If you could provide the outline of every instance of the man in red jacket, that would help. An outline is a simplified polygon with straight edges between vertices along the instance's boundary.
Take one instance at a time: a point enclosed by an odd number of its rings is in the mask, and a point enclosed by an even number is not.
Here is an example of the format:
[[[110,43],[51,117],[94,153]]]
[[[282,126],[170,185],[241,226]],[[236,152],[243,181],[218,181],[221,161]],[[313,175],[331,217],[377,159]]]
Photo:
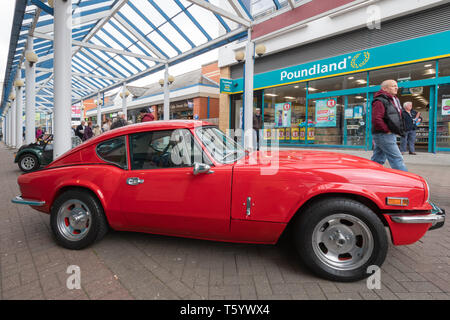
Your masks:
[[[402,108],[399,100],[396,96],[398,90],[398,86],[396,80],[386,80],[381,85],[381,90],[374,95],[374,100],[372,103],[372,128],[374,148],[371,160],[383,165],[388,159],[391,168],[404,171],[408,171],[404,163],[403,157],[398,147],[396,135],[404,136],[404,125],[402,117]]]
[[[147,110],[145,109],[141,109],[140,112],[141,122],[153,121],[154,119],[154,115],[151,113],[147,113]]]

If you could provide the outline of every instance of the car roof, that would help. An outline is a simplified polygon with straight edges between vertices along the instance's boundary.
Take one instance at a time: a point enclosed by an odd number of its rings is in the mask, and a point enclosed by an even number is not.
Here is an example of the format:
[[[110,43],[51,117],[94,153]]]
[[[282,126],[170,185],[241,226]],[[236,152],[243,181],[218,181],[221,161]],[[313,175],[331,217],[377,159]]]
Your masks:
[[[115,136],[119,136],[133,133],[137,132],[141,132],[151,130],[171,130],[179,128],[186,128],[190,129],[196,127],[207,126],[212,124],[204,121],[194,120],[171,120],[167,121],[161,120],[159,121],[151,121],[140,123],[127,125],[122,127],[116,128],[103,133],[99,137],[105,138],[109,139]]]
[[[190,129],[192,128],[204,126],[209,126],[214,125],[208,122],[199,120],[158,120],[156,121],[151,121],[140,123],[135,124],[131,124],[121,127],[110,130],[103,133],[98,136],[92,138],[83,143],[61,156],[61,158],[64,156],[80,150],[103,141],[116,137],[139,132],[143,132],[151,130],[170,130],[184,128]]]

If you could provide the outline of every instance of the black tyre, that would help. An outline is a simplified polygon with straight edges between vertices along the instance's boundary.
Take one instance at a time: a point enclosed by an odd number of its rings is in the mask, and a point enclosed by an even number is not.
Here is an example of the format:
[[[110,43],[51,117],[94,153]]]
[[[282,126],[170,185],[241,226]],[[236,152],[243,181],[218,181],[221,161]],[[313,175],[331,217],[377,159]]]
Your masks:
[[[40,167],[40,163],[38,159],[34,154],[28,153],[24,154],[19,158],[18,163],[19,168],[24,172],[31,172],[36,170]]]
[[[76,250],[82,249],[103,238],[108,230],[108,224],[102,207],[98,199],[88,192],[81,190],[70,190],[65,192],[57,198],[52,207],[50,220],[52,229],[56,242],[63,247]]]
[[[357,201],[343,198],[331,198],[314,203],[301,213],[294,225],[294,241],[302,261],[310,270],[319,276],[330,280],[346,282],[361,280],[369,276],[368,267],[374,265],[380,267],[385,260],[388,248],[388,237],[383,224],[377,215],[370,209]]]

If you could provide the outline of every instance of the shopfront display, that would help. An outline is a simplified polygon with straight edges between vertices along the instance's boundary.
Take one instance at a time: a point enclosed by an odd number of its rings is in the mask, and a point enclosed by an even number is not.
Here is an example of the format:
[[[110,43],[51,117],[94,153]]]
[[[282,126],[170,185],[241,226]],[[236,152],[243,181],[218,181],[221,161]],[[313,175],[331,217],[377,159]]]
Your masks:
[[[421,113],[422,121],[417,128],[416,148],[420,151],[450,151],[450,42],[441,40],[450,38],[450,30],[422,37],[326,59],[254,75],[254,86],[261,97],[254,106],[261,108],[264,117],[263,132],[264,142],[278,140],[279,145],[300,146],[324,146],[362,148],[368,150],[372,149],[371,120],[371,103],[374,93],[380,90],[380,85],[384,80],[393,79],[397,81],[399,88],[398,97],[402,105],[407,102],[412,102],[414,110]],[[238,101],[242,101],[243,79],[228,80],[228,89],[233,87],[232,98],[237,91],[241,100],[231,99],[231,109],[236,108]]]
[[[439,86],[438,92],[438,96],[437,119],[437,133],[436,131],[437,146],[441,148],[445,148],[450,150],[450,84],[449,84]]]

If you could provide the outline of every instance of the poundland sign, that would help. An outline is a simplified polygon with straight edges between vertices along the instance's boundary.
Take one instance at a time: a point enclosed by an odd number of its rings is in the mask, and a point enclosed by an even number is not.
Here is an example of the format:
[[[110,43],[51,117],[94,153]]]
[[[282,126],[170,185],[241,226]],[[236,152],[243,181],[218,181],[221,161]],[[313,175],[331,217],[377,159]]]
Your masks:
[[[309,78],[313,76],[319,76],[327,74],[331,72],[336,72],[343,71],[347,70],[348,61],[352,58],[349,56],[344,58],[338,62],[333,62],[328,64],[324,64],[318,63],[309,68],[305,67],[303,68],[301,67],[296,70],[290,71],[284,70],[280,72],[280,81],[289,80],[294,80],[305,78]]]
[[[254,75],[254,86],[255,90],[321,78],[336,76],[375,69],[436,59],[450,57],[450,31],[446,31],[440,33],[369,49],[358,52],[321,60],[300,65],[276,70],[260,74]],[[243,91],[244,84],[242,79],[227,80],[228,88],[232,88],[231,92],[221,91],[224,93],[238,93]]]

